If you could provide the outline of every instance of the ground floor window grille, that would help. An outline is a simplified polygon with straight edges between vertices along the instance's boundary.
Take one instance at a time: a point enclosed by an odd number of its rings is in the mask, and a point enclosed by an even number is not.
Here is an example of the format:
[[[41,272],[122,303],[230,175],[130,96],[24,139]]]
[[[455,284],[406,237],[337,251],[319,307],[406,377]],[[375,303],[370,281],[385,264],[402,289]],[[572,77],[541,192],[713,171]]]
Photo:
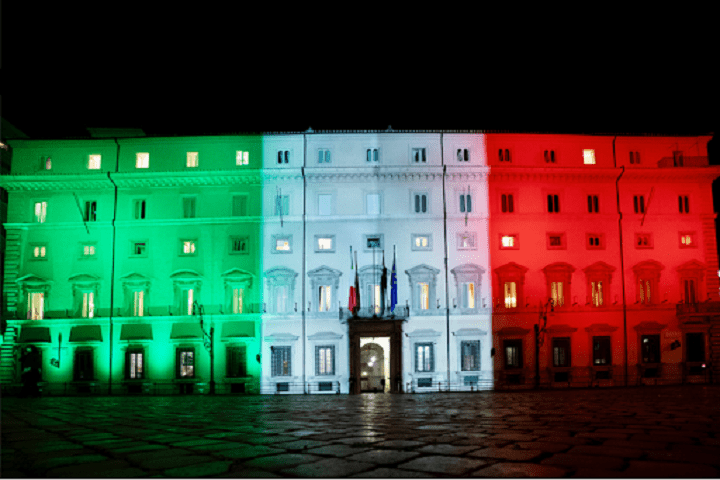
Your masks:
[[[85,381],[94,379],[93,350],[91,349],[79,349],[75,351],[74,376],[74,381]]]
[[[608,336],[600,336],[598,337],[593,337],[593,365],[598,366],[612,365],[611,354],[611,338]]]
[[[522,368],[522,340],[507,340],[504,342],[505,358],[505,368],[508,369],[518,368]]]
[[[463,371],[475,371],[480,370],[480,341],[461,341],[462,370]]]
[[[126,379],[144,379],[144,353],[142,349],[129,349],[126,354]]]
[[[194,349],[177,349],[177,378],[195,378],[194,363]]]
[[[415,349],[416,372],[430,372],[434,371],[433,344],[431,343],[417,343]]]
[[[283,347],[271,347],[272,372],[272,376],[291,376],[291,346],[285,346]]]
[[[316,346],[316,375],[335,375],[334,361],[335,357],[334,346]]]
[[[687,362],[705,362],[705,345],[703,333],[686,333],[686,342]]]
[[[240,346],[227,347],[227,377],[244,377],[247,375],[246,352],[246,348],[245,344]]]
[[[660,363],[660,335],[643,335],[641,338],[642,363]]]
[[[566,338],[553,338],[553,367],[570,367],[570,338],[564,337]]]

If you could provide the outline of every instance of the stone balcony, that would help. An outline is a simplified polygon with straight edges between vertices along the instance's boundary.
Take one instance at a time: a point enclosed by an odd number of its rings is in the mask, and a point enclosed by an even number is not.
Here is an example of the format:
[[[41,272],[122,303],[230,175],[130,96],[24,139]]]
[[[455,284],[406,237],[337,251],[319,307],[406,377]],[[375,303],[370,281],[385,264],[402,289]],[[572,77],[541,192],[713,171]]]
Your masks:
[[[680,303],[676,305],[676,312],[677,316],[681,322],[686,322],[694,320],[700,320],[696,317],[720,317],[720,301],[709,301],[701,303]]]
[[[709,161],[707,156],[682,156],[677,158],[673,157],[663,157],[658,162],[658,167],[661,168],[688,167],[709,167]]]

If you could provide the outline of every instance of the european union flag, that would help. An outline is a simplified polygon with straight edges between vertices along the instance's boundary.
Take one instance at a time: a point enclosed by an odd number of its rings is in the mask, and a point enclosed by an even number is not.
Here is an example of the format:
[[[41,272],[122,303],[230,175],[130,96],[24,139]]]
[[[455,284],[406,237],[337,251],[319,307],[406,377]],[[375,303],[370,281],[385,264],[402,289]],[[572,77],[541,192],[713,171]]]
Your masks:
[[[391,275],[391,302],[390,309],[392,313],[397,303],[397,284],[396,265],[396,261],[395,252],[394,250],[393,259],[393,263]]]

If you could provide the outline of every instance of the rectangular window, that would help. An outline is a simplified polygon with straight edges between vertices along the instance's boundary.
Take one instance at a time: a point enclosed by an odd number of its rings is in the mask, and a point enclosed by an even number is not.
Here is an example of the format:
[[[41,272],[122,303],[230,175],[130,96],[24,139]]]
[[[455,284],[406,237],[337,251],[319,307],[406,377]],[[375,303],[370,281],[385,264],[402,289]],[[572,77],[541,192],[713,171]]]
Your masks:
[[[604,234],[596,234],[590,233],[586,235],[586,248],[589,250],[601,250],[605,248],[604,239]]]
[[[636,152],[631,151],[630,153],[629,151],[630,163],[631,164],[640,164],[640,157],[639,152],[635,151]]]
[[[291,240],[287,237],[283,237],[281,238],[277,238],[275,244],[275,249],[276,251],[280,251],[289,252],[291,248],[290,241]]]
[[[546,163],[555,163],[555,154],[554,150],[545,150],[544,153],[544,158]]]
[[[46,246],[44,245],[38,245],[33,247],[33,257],[37,259],[44,259],[46,256]]]
[[[476,371],[480,370],[480,340],[475,341],[461,341],[461,371]]]
[[[463,213],[468,213],[472,212],[472,207],[471,194],[461,194],[460,197],[460,212]]]
[[[285,216],[289,214],[289,195],[277,195],[275,202],[275,216],[285,215]]]
[[[194,255],[196,252],[196,241],[194,240],[181,240],[182,247],[182,251],[181,254],[184,255]]]
[[[335,356],[334,354],[335,346],[316,346],[315,352],[316,358],[316,375],[335,375]]]
[[[236,288],[232,288],[232,314],[243,314],[243,289],[238,287],[234,287]]]
[[[79,348],[75,351],[74,376],[74,381],[83,381],[94,380],[93,351],[92,349],[84,348]]]
[[[513,194],[501,194],[501,211],[504,213],[514,213],[514,201]]]
[[[635,244],[636,248],[653,248],[653,241],[652,234],[640,233],[635,233]]]
[[[332,214],[332,194],[318,194],[318,215],[323,216],[328,216]]]
[[[551,294],[550,298],[552,299],[554,306],[564,306],[564,301],[563,282],[551,282]]]
[[[291,346],[283,346],[279,347],[275,346],[271,348],[271,360],[272,376],[291,376]]]
[[[146,200],[135,200],[133,204],[134,219],[146,219]]]
[[[243,217],[248,215],[248,195],[233,195],[232,200],[232,216],[237,217]]]
[[[599,213],[599,199],[597,195],[588,195],[588,213]]]
[[[429,236],[425,235],[413,235],[413,249],[424,249],[429,247]]]
[[[287,150],[282,150],[284,151],[278,151],[277,154],[277,163],[280,164],[288,164],[289,162],[289,153],[291,153]]]
[[[146,169],[149,168],[149,153],[145,152],[143,153],[136,153],[136,168],[142,168]]]
[[[367,162],[378,162],[378,149],[376,148],[370,148],[372,149],[367,149]]]
[[[88,158],[88,169],[100,169],[101,167],[101,155],[97,154],[91,154]]]
[[[236,151],[236,165],[240,166],[241,165],[248,165],[249,163],[249,152],[247,151]]]
[[[511,369],[522,368],[523,364],[522,347],[522,340],[517,339],[515,340],[505,340],[503,344],[505,355],[505,369]]]
[[[93,292],[82,292],[82,309],[81,314],[82,318],[93,318],[95,313],[94,294]]]
[[[144,290],[133,291],[133,316],[138,317],[144,316]]]
[[[611,365],[612,363],[611,336],[595,336],[593,339],[593,365],[600,366],[604,366]]]
[[[318,163],[322,164],[323,163],[331,163],[330,150],[326,149],[319,149],[318,152]]]
[[[661,359],[660,352],[660,335],[642,335],[641,340],[642,362],[645,363],[660,363]]]
[[[566,249],[566,237],[564,233],[547,233],[547,248],[551,250]]]
[[[639,290],[640,304],[651,304],[653,301],[653,296],[652,298],[653,293],[651,290],[651,281],[644,279],[639,279],[639,284],[638,286]]]
[[[380,193],[371,193],[366,195],[366,210],[368,215],[379,215],[381,212],[381,208]]]
[[[517,295],[516,282],[504,282],[504,302],[506,308],[517,308]]]
[[[705,362],[705,348],[704,333],[686,333],[686,362]]]
[[[547,194],[548,212],[551,213],[559,213],[559,196],[554,194],[549,194],[548,196]]]
[[[457,234],[458,250],[474,250],[476,247],[476,232],[463,232]]]
[[[126,353],[126,379],[144,379],[144,353],[143,349],[132,348],[134,349],[128,349]]]
[[[44,318],[44,293],[40,292],[32,292],[28,294],[28,318],[32,320],[40,320]]]
[[[511,162],[511,158],[509,149],[500,149],[498,150],[499,160],[501,162]]]
[[[47,207],[47,202],[36,202],[34,205],[34,217],[36,223],[43,223],[46,221]]]
[[[414,209],[415,213],[427,213],[428,209],[428,194],[414,194]]]
[[[415,346],[415,372],[434,372],[433,344],[431,343],[417,343]]]
[[[429,302],[430,298],[429,291],[429,284],[421,282],[418,284],[419,300],[419,308],[422,310],[429,310]]]
[[[684,295],[684,302],[690,304],[695,304],[697,301],[695,279],[683,279]]]
[[[591,286],[592,304],[595,307],[601,307],[604,301],[603,286],[603,282],[598,280],[599,281],[590,281]]]
[[[689,248],[697,246],[695,240],[695,234],[690,232],[680,232],[679,235],[680,245],[679,243],[680,248]]]
[[[198,167],[198,152],[187,152],[187,156],[186,165],[189,168],[193,168]]]
[[[469,150],[465,148],[466,149],[457,149],[456,152],[456,156],[458,161],[463,162],[468,162],[469,160]]]
[[[335,249],[333,243],[333,237],[317,237],[317,251],[334,251]]]
[[[248,237],[230,237],[230,254],[246,254],[249,252]]]
[[[41,158],[41,167],[39,168],[46,170],[51,170],[52,168],[52,158],[48,156],[44,156],[42,157]]]
[[[462,308],[469,309],[475,309],[475,287],[474,282],[468,282],[466,283],[462,283],[461,292],[462,296],[462,300],[461,304]]]
[[[678,167],[683,166],[683,151],[673,151],[674,166]]]
[[[194,291],[194,289],[190,288],[181,291],[181,296],[180,315],[193,315]]]
[[[177,351],[176,363],[177,369],[177,378],[183,379],[184,378],[195,378],[194,361],[194,349],[190,348],[178,348]]]
[[[380,236],[367,236],[366,239],[366,249],[382,249],[382,237]]]
[[[132,248],[131,255],[134,256],[147,256],[147,246],[146,242],[133,242],[132,244]]]
[[[248,376],[247,375],[246,345],[240,345],[238,346],[227,347],[226,354],[227,361],[226,370],[226,376],[232,378],[239,378]]]
[[[196,197],[184,197],[183,200],[183,218],[196,218]]]
[[[595,153],[594,149],[584,149],[583,152],[583,160],[585,165],[594,164],[596,164]]]
[[[570,337],[563,337],[561,338],[553,338],[552,342],[553,352],[553,367],[570,367],[571,362],[570,345]]]
[[[329,285],[324,285],[319,287],[318,306],[318,312],[326,312],[331,311],[332,303],[332,287]]]
[[[425,163],[427,162],[426,153],[426,149],[424,148],[413,148],[412,151],[412,158],[414,163]]]
[[[519,247],[518,236],[517,234],[511,234],[509,235],[501,235],[501,239],[500,246],[501,249],[516,249]]]
[[[636,195],[633,197],[634,211],[637,214],[644,214],[645,212],[645,207],[644,196],[640,195]]]
[[[97,203],[98,202],[92,201],[85,202],[84,219],[85,222],[92,222],[96,221]]]
[[[684,214],[682,213],[686,214],[689,213],[689,197],[687,196],[680,196],[678,197],[679,209],[679,213]]]

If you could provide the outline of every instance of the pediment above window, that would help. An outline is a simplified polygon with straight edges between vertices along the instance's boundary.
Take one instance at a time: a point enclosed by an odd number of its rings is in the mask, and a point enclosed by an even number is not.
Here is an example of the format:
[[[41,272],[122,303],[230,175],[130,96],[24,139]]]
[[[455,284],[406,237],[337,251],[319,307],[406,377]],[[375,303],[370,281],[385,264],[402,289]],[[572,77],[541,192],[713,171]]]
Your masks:
[[[509,263],[494,269],[495,273],[501,276],[512,276],[523,277],[528,270],[528,268],[520,265],[514,262]]]
[[[74,288],[96,288],[100,281],[99,277],[89,274],[79,274],[72,276],[68,279],[69,283],[73,284]]]
[[[530,332],[530,330],[519,327],[505,327],[495,332],[496,335],[503,337],[511,337],[524,336]]]
[[[650,333],[654,333],[659,334],[663,329],[667,327],[667,324],[661,324],[657,322],[651,321],[646,321],[638,324],[634,328],[637,332]]]
[[[308,271],[308,277],[320,277],[324,276],[331,277],[339,277],[343,274],[340,270],[334,269],[330,267],[324,265],[319,267],[312,270]]]
[[[410,269],[404,272],[412,277],[428,276],[436,276],[440,271],[440,270],[425,264],[421,264]]]
[[[252,274],[248,272],[238,268],[233,268],[227,271],[220,275],[224,280],[225,284],[240,284],[245,285],[248,287],[252,287],[253,278]]]
[[[702,277],[704,272],[706,268],[706,265],[696,260],[691,260],[679,266],[675,269],[682,275],[685,276],[691,276]]]
[[[644,274],[649,274],[655,276],[659,276],[660,272],[665,267],[660,263],[653,260],[648,260],[639,263],[635,265],[632,269],[636,275],[641,276]]]
[[[430,329],[418,329],[411,332],[406,335],[411,338],[424,337],[441,337],[441,332]]]
[[[457,281],[462,281],[468,279],[479,279],[485,271],[483,267],[473,264],[463,264],[465,265],[460,265],[452,269],[451,272],[455,277]]]
[[[342,339],[343,335],[333,332],[329,332],[321,332],[308,336],[308,340],[315,341],[338,341]]]
[[[40,288],[47,287],[53,282],[47,279],[34,275],[30,274],[21,277],[16,280],[16,282],[26,288]]]
[[[170,275],[170,278],[174,280],[186,280],[184,279],[192,280],[196,280],[201,281],[202,277],[196,272],[192,270],[179,270]]]
[[[602,261],[598,261],[584,268],[583,271],[586,275],[594,275],[592,274],[607,275],[612,274],[616,268]]]
[[[567,263],[563,262],[556,262],[545,267],[543,270],[546,276],[569,276],[576,270],[573,266]]]
[[[592,333],[610,333],[615,331],[619,328],[617,326],[613,326],[606,324],[595,323],[585,328],[586,331]]]
[[[286,267],[275,267],[270,269],[265,272],[265,276],[268,281],[269,285],[294,285],[296,277],[298,276],[298,273],[291,269]]]
[[[546,332],[550,334],[570,334],[576,332],[577,328],[564,324],[554,325],[546,328]]]
[[[146,286],[150,283],[150,279],[141,274],[136,273],[132,272],[120,278],[122,282],[126,287],[141,287]]]

